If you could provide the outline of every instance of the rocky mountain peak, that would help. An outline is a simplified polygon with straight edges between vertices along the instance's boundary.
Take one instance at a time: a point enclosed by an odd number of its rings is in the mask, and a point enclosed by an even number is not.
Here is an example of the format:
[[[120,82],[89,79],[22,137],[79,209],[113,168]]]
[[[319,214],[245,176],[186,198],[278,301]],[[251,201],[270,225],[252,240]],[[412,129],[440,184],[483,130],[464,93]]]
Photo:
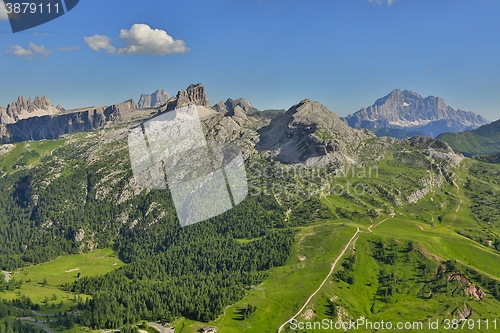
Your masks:
[[[350,127],[334,113],[329,110],[323,105],[309,99],[305,99],[292,107],[281,117],[274,118],[269,125],[260,130],[261,137],[257,149],[272,151],[276,158],[284,163],[314,165],[333,163],[345,163],[353,153],[352,146],[359,141],[375,136],[368,131],[361,131]]]
[[[36,116],[40,116],[56,114],[61,111],[59,109],[54,107],[52,103],[47,97],[43,96],[39,97],[38,95],[33,101],[31,98],[26,98],[23,96],[19,96],[17,101],[11,103],[5,108],[0,109],[0,124],[7,124],[14,123],[20,120]]]
[[[349,128],[338,116],[323,105],[315,101],[309,99],[305,99],[293,106],[285,113],[285,117],[289,117],[293,119],[293,122],[308,123],[315,124],[321,127],[336,130],[341,128],[344,129]]]
[[[137,106],[134,100],[130,99],[121,103],[113,105],[108,107],[104,110],[104,114],[106,118],[106,121],[120,121],[125,119],[131,113],[137,110]]]
[[[139,109],[158,107],[166,103],[170,97],[168,93],[164,90],[158,89],[160,90],[158,90],[151,94],[142,94],[139,101],[138,105],[137,105]]]
[[[205,88],[201,83],[196,84],[192,84],[185,90],[180,90],[175,98],[171,98],[168,103],[167,110],[173,110],[183,106],[192,104],[209,108],[211,107],[210,103],[206,95]]]
[[[229,98],[225,102],[221,101],[213,106],[216,111],[230,116],[234,115],[237,110],[241,111],[247,115],[252,115],[259,112],[256,108],[251,105],[248,101],[243,98],[239,98],[235,100]]]

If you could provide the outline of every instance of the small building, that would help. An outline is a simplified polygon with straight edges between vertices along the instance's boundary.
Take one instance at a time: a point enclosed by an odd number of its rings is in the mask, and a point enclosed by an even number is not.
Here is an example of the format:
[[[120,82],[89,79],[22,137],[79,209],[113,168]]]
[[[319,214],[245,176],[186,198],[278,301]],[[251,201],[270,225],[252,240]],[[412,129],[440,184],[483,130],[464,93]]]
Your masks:
[[[199,331],[199,332],[204,333],[214,333],[218,331],[219,330],[215,327],[209,326],[211,327],[207,326],[206,326],[202,328]]]

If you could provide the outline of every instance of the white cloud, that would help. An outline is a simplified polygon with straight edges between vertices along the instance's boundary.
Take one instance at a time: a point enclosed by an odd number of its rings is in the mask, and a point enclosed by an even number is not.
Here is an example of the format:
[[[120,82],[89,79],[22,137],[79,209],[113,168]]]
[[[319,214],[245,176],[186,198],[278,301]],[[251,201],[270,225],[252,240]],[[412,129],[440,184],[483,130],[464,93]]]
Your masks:
[[[6,20],[8,19],[8,15],[4,5],[3,1],[0,0],[0,20]]]
[[[110,53],[117,53],[121,55],[131,55],[135,54],[142,55],[157,55],[180,54],[190,52],[184,41],[180,40],[176,40],[164,30],[158,29],[152,29],[148,24],[134,24],[129,30],[122,29],[119,36],[122,41],[125,42],[125,46],[118,49],[111,44],[111,40],[108,36],[100,35],[96,35],[89,37],[85,37],[84,40],[90,48],[96,51],[103,49]]]
[[[29,60],[35,59],[36,54],[41,54],[39,55],[47,56],[52,53],[43,45],[37,45],[30,41],[27,49],[19,45],[15,45],[11,47],[10,48],[7,52],[8,53],[15,57],[30,59]]]
[[[13,45],[8,51],[8,53],[15,57],[23,57],[29,59],[33,59],[34,54],[32,50],[23,48],[24,47],[17,45]]]
[[[37,45],[33,43],[30,40],[29,44],[29,48],[33,50],[36,53],[41,54],[45,56],[47,56],[52,53],[47,49],[46,49],[44,45]]]
[[[61,47],[57,48],[57,51],[71,51],[78,50],[81,48],[78,46],[69,46],[65,47]]]
[[[115,47],[111,45],[111,40],[108,36],[102,35],[93,35],[95,36],[85,37],[84,36],[84,40],[88,47],[95,51],[98,51],[102,49],[106,50],[106,52],[111,54],[115,53],[116,49]]]
[[[377,5],[382,5],[383,3],[387,3],[389,6],[398,1],[399,0],[368,0],[369,2],[379,4]]]
[[[122,29],[120,32],[120,38],[125,41],[127,45],[117,51],[121,54],[138,54],[159,55],[163,55],[181,53],[185,53],[189,51],[189,48],[187,48],[184,41],[180,40],[174,40],[166,31],[158,29],[153,29],[149,26],[145,24],[134,24],[130,30]]]

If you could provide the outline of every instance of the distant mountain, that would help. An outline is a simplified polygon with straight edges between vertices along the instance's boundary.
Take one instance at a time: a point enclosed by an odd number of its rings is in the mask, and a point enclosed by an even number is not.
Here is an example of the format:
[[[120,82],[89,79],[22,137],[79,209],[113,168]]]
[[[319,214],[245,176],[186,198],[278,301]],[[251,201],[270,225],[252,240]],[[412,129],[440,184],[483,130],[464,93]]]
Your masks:
[[[139,101],[137,105],[139,109],[152,108],[160,106],[168,101],[170,97],[168,93],[164,90],[161,90],[161,89],[151,94],[142,94]]]
[[[151,101],[146,97],[142,98],[142,105],[147,109],[141,111],[132,99],[122,103],[106,106],[81,108],[72,110],[65,110],[61,106],[53,107],[52,103],[45,97],[38,97],[33,100],[19,97],[17,101],[10,104],[5,108],[0,108],[0,143],[8,143],[32,140],[55,139],[69,133],[97,130],[102,129],[109,123],[123,123],[136,122],[150,118],[159,113],[169,111],[188,104],[195,104],[199,106],[200,116],[202,118],[216,114],[215,110],[211,107],[202,84],[193,84],[184,90],[180,90],[176,96],[165,101],[166,92],[159,90],[151,95]],[[160,107],[145,107],[149,102],[162,105]]]
[[[11,103],[5,108],[0,106],[0,124],[12,124],[22,119],[26,119],[32,117],[37,117],[41,116],[58,114],[60,112],[65,110],[61,105],[54,107],[51,101],[44,96],[40,97],[35,97],[34,101],[30,98],[27,99],[23,96],[19,96],[17,101]]]
[[[262,111],[259,110],[253,106],[247,100],[243,98],[239,98],[235,100],[230,98],[225,101],[221,101],[213,106],[216,111],[221,113],[226,114],[232,115],[239,110],[243,112],[247,115],[252,116],[258,119],[268,121],[276,117],[282,116],[286,113],[286,109],[270,109]]]
[[[260,114],[262,117],[270,119],[277,117],[283,116],[286,112],[288,110],[282,109],[269,109],[262,111]]]
[[[234,114],[236,109],[238,108],[247,115],[253,115],[259,112],[256,108],[251,105],[246,99],[241,98],[234,100],[230,98],[225,102],[221,101],[213,106],[216,111],[224,113]]]
[[[437,138],[444,141],[450,145],[455,152],[459,152],[468,157],[478,154],[495,154],[500,153],[500,120],[499,120],[490,124],[482,126],[475,130],[458,133],[443,133]]]
[[[371,130],[379,136],[387,135],[399,138],[416,135],[422,135],[435,137],[444,132],[458,132],[475,129],[490,122],[486,119],[474,113],[460,110],[455,110],[446,104],[444,100],[438,97],[430,96],[424,98],[413,91],[405,90],[403,91],[396,89],[386,96],[377,100],[372,106],[360,110],[352,115],[347,116],[345,119],[350,126],[356,128],[366,128]]]

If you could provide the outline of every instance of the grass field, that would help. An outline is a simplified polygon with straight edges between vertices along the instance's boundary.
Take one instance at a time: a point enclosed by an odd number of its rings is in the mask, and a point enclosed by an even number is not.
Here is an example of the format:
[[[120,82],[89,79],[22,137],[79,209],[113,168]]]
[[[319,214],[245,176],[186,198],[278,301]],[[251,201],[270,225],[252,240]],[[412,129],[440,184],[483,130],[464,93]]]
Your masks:
[[[354,270],[355,283],[351,285],[343,281],[335,281],[331,284],[325,285],[321,292],[315,299],[310,309],[314,315],[308,321],[319,321],[333,318],[328,312],[328,301],[332,300],[338,308],[338,313],[333,317],[335,321],[339,318],[356,320],[360,318],[367,318],[372,322],[389,321],[393,323],[403,322],[424,324],[423,329],[410,330],[414,332],[436,332],[436,330],[425,329],[429,321],[452,319],[454,311],[461,308],[466,304],[472,307],[474,311],[471,319],[477,320],[483,318],[496,319],[500,310],[500,303],[488,295],[480,301],[458,294],[452,296],[450,290],[446,291],[433,293],[431,298],[422,297],[417,295],[429,285],[421,275],[419,268],[421,264],[426,264],[432,276],[439,263],[431,258],[427,258],[418,252],[412,254],[408,261],[403,260],[393,265],[382,265],[373,258],[371,251],[371,243],[381,237],[366,233],[361,235],[356,245],[356,264]],[[381,271],[394,272],[397,278],[396,291],[389,301],[381,299],[379,292]],[[359,332],[376,332],[365,327],[354,331]],[[488,332],[485,328],[481,329],[476,328],[473,332]],[[299,318],[302,322],[307,320],[304,315]],[[322,330],[307,330],[307,332],[319,332]],[[437,332],[446,332],[447,330],[442,329]],[[384,240],[389,241],[389,237]]]
[[[90,276],[103,275],[125,265],[116,256],[111,249],[99,249],[90,253],[74,255],[66,255],[47,263],[32,266],[24,268],[12,273],[12,279],[23,280],[21,287],[12,291],[7,291],[0,293],[0,297],[9,300],[18,298],[24,295],[29,296],[34,303],[40,304],[41,308],[40,313],[53,313],[61,311],[69,310],[73,303],[74,295],[65,292],[60,289],[61,284],[71,282],[78,278],[79,273],[83,276]],[[63,300],[63,307],[53,309],[51,304],[57,305]],[[48,305],[44,304],[45,297],[49,298]],[[46,279],[47,285],[42,284]]]

